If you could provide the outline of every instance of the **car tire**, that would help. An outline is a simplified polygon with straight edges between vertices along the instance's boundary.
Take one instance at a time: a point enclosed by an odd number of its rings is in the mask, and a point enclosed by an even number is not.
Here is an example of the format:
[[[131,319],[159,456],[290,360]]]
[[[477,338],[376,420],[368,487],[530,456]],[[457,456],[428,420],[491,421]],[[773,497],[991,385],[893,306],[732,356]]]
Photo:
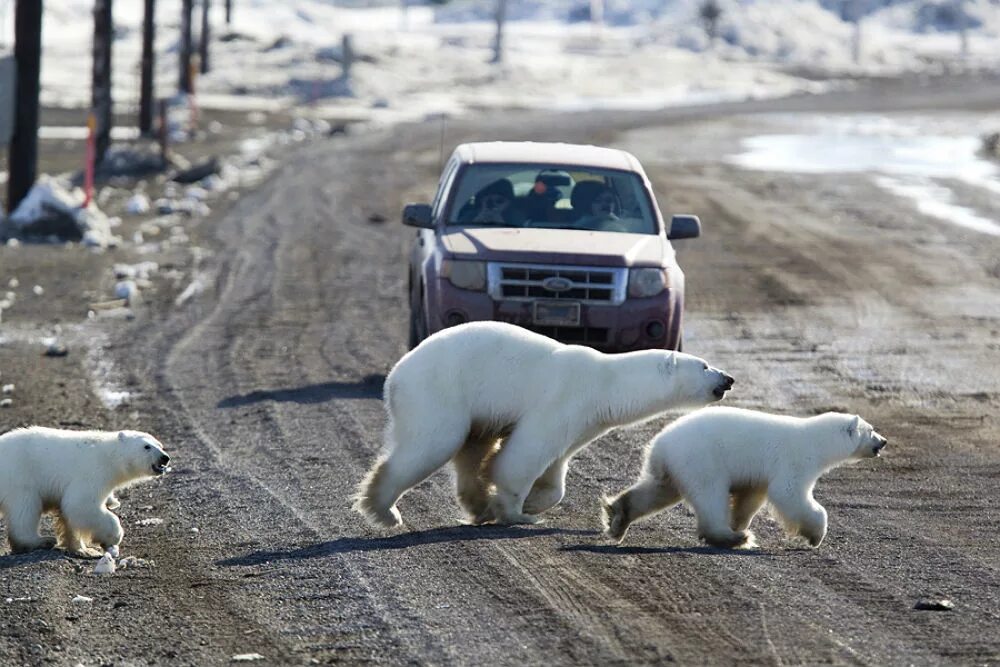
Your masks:
[[[428,329],[426,321],[426,312],[423,306],[423,300],[418,307],[411,304],[410,313],[409,336],[409,344],[411,350],[418,346],[428,335]]]
[[[415,348],[420,342],[419,332],[417,322],[417,315],[414,309],[411,306],[409,320],[409,349],[411,350]]]

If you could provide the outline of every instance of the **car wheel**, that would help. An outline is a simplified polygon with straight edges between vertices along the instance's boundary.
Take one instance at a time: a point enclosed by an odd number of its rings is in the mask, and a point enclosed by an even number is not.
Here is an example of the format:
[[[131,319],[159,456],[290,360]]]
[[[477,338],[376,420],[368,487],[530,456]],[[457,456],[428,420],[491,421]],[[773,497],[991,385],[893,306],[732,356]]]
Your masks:
[[[428,336],[428,329],[426,321],[426,313],[422,303],[418,306],[411,305],[410,312],[409,337],[410,349],[413,349]]]
[[[413,308],[411,306],[409,321],[409,349],[414,349],[419,344],[420,340],[416,314]]]

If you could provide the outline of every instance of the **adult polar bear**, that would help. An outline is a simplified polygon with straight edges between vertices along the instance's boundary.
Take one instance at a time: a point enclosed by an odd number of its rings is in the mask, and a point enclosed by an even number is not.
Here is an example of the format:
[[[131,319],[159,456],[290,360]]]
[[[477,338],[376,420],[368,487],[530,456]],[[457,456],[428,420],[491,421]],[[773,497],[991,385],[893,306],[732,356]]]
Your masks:
[[[110,497],[114,491],[141,480],[164,474],[169,459],[160,442],[147,433],[135,431],[73,431],[35,426],[16,430],[0,435],[0,510],[6,521],[9,542],[14,553],[36,549],[57,547],[80,556],[99,557],[101,553],[87,545],[91,541],[105,548],[120,544],[123,534],[120,521],[106,506],[116,504]],[[41,515],[45,512],[56,512],[55,528],[58,539],[44,538],[38,532]]]
[[[722,547],[753,546],[753,535],[747,528],[766,500],[770,502],[790,535],[801,535],[814,547],[821,543],[827,530],[827,511],[813,499],[813,488],[820,475],[844,463],[878,456],[887,441],[859,416],[832,412],[804,419],[733,408],[717,407],[696,411],[673,422],[651,441],[638,482],[615,498],[602,501],[606,534],[621,543],[631,522],[686,500],[696,513],[699,536],[711,545]]]
[[[563,498],[568,461],[584,446],[615,427],[643,420],[669,409],[700,406],[722,399],[734,379],[692,355],[653,349],[610,356],[586,347],[566,345],[513,325],[494,322],[475,322],[443,330],[425,340],[398,362],[387,377],[384,395],[387,413],[386,450],[362,482],[354,507],[371,521],[389,527],[402,524],[396,503],[400,496],[452,459],[456,468],[458,501],[477,523],[535,523],[535,515],[557,504]]]

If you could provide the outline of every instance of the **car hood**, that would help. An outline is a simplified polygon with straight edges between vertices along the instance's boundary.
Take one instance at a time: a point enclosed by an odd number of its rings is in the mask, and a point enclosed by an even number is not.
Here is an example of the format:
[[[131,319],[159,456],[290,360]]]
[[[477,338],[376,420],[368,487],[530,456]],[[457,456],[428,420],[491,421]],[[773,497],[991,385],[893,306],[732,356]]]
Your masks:
[[[457,229],[443,233],[441,238],[444,248],[456,258],[531,263],[550,263],[601,266],[665,266],[674,261],[674,251],[669,242],[659,235],[564,229],[491,228],[474,227]]]

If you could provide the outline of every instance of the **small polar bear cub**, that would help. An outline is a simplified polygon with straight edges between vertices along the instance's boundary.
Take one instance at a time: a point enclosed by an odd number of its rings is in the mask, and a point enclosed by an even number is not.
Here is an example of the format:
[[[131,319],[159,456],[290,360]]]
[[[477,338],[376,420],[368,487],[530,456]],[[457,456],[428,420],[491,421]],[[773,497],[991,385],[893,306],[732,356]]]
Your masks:
[[[0,436],[0,513],[5,519],[10,547],[16,553],[55,547],[84,557],[99,557],[101,552],[87,545],[92,542],[106,549],[118,546],[124,534],[119,519],[109,511],[110,505],[117,503],[114,491],[142,480],[165,474],[170,459],[157,439],[146,433],[135,431],[73,431],[33,426],[12,431]],[[56,539],[42,537],[38,531],[41,515],[47,512],[55,513]]]
[[[699,537],[712,546],[727,548],[754,546],[754,537],[747,527],[767,500],[790,536],[803,536],[813,548],[819,546],[827,531],[827,512],[812,496],[814,484],[822,474],[842,464],[878,456],[888,441],[858,416],[831,412],[808,418],[782,416],[741,409],[720,407],[700,410],[678,419],[655,437],[647,451],[642,472],[635,485],[615,497],[602,500],[605,533],[620,544],[632,522],[686,500],[696,514]]]
[[[583,447],[613,428],[644,420],[670,409],[699,407],[721,400],[734,383],[733,378],[696,357],[664,350],[649,350],[610,355],[586,347],[567,345],[514,325],[495,322],[475,322],[448,328],[429,337],[396,364],[385,381],[386,447],[362,483],[353,507],[373,523],[392,528],[402,522],[396,503],[401,496],[451,460],[456,470],[458,502],[475,523],[536,523],[536,515],[558,504],[563,498],[568,463]]]

